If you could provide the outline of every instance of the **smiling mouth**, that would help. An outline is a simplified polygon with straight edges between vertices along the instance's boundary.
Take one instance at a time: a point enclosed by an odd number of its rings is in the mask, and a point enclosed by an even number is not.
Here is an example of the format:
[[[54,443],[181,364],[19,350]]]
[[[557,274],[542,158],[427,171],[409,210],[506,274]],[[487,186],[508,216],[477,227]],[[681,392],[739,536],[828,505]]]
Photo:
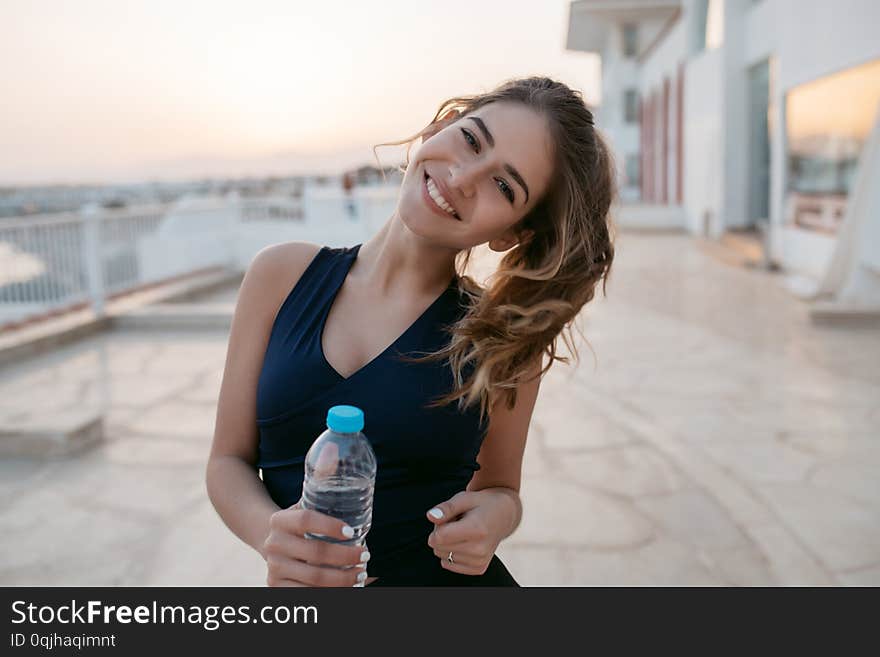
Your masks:
[[[427,189],[427,184],[430,177],[426,170],[423,177],[423,185],[425,185],[424,193],[428,196],[429,202],[433,204],[437,207],[439,211],[459,221],[461,221],[460,217],[454,209],[450,212],[441,207],[431,196]]]

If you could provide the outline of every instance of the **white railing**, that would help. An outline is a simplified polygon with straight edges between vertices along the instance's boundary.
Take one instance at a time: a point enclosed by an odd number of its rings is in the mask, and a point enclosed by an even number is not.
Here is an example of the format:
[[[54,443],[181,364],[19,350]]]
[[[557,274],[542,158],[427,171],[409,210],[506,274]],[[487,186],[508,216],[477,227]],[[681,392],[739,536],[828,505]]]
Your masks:
[[[106,298],[169,279],[214,269],[243,271],[259,248],[275,242],[298,239],[338,245],[367,239],[391,213],[397,200],[398,187],[355,188],[356,216],[350,216],[341,190],[334,201],[333,190],[322,190],[317,196],[268,198],[212,197],[185,198],[175,203],[110,210],[93,205],[82,208],[79,212],[0,219],[0,330],[29,320],[74,309],[91,307],[97,316],[103,316]]]
[[[167,217],[169,206],[154,205],[124,210],[103,210],[92,205],[78,212],[0,220],[0,327],[42,315],[91,305],[98,316],[103,315],[105,298],[205,266],[227,266],[228,253],[213,253],[207,258],[174,262],[166,255],[177,250],[174,244],[163,244],[159,241],[163,222]],[[199,232],[193,231],[188,237],[199,238]],[[173,242],[188,242],[176,235]]]

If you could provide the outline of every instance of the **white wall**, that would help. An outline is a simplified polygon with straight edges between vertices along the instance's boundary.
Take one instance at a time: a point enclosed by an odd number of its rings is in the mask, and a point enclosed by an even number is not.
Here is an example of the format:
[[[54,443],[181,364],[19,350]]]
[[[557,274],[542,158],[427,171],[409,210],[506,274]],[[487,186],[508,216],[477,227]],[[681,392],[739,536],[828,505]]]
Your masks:
[[[779,80],[781,89],[786,90],[794,86],[837,71],[880,57],[880,37],[877,32],[880,21],[880,2],[873,0],[764,0],[776,5],[777,52],[780,58]]]
[[[687,55],[687,14],[685,10],[676,23],[643,64],[640,73],[640,84],[643,89],[662,89],[662,84],[664,77],[673,78],[680,62],[684,61]]]
[[[357,186],[353,189],[353,199],[358,212],[353,219],[348,213],[342,188],[336,186],[318,187],[306,186],[304,197],[305,221],[281,221],[277,220],[253,221],[237,225],[235,240],[235,261],[240,270],[244,270],[257,252],[268,245],[291,240],[308,241],[333,247],[350,246],[367,240],[380,230],[396,209],[400,189],[398,184]]]
[[[682,0],[682,14],[647,59],[634,70],[621,67],[620,57],[603,56],[603,118],[611,132],[621,168],[631,144],[624,145],[626,127],[616,122],[623,117],[623,91],[634,74],[643,100],[653,90],[661,92],[665,76],[672,82],[667,199],[675,200],[675,85],[678,63],[686,58],[684,106],[684,206],[687,226],[693,233],[703,233],[706,212],[711,216],[708,234],[717,237],[727,228],[748,224],[748,69],[754,65],[771,58],[771,132],[770,193],[771,256],[790,269],[816,276],[827,265],[835,239],[784,225],[784,204],[786,184],[785,93],[796,86],[880,57],[880,0],[766,0],[756,3],[746,0],[724,0],[724,42],[719,49],[693,55],[694,17],[693,0]],[[866,259],[880,262],[880,239]],[[609,39],[617,53],[619,33]]]
[[[834,236],[790,226],[782,226],[776,228],[775,242],[777,250],[773,256],[781,262],[786,270],[804,275],[817,280],[823,276],[831,260],[835,243]]]
[[[682,14],[673,26],[643,64],[640,74],[640,94],[646,99],[651,92],[655,92],[658,102],[655,116],[657,123],[655,129],[655,186],[662,185],[663,145],[662,105],[664,81],[668,79],[670,86],[669,113],[667,119],[668,146],[666,167],[667,173],[666,198],[668,203],[676,204],[677,176],[677,85],[679,65],[685,62],[688,50],[688,10],[686,5]],[[684,85],[687,89],[687,78]]]
[[[638,123],[626,123],[625,116],[624,91],[629,88],[637,89],[637,66],[634,60],[623,58],[620,30],[612,30],[606,42],[606,47],[602,54],[602,102],[597,118],[597,126],[607,137],[613,152],[621,186],[620,195],[625,200],[637,199],[639,195],[639,185],[624,186],[626,156],[639,154],[640,144]]]
[[[723,101],[721,107],[721,123],[724,127],[722,134],[724,145],[722,196],[722,216],[724,229],[744,227],[750,224],[748,213],[748,163],[750,143],[749,134],[747,67],[745,63],[745,39],[746,9],[751,6],[750,0],[724,0],[724,42],[719,50],[722,59]]]
[[[710,235],[717,236],[723,231],[721,214],[724,152],[722,134],[722,59],[718,50],[704,52],[689,61],[685,71],[684,116],[684,202],[688,229],[695,234],[704,234],[704,218],[708,213],[710,220],[708,230]]]
[[[780,4],[773,0],[766,0],[753,5],[747,10],[745,18],[745,30],[744,55],[747,66],[762,61],[772,54],[777,44],[777,35],[780,28],[780,21],[783,17],[779,15]]]

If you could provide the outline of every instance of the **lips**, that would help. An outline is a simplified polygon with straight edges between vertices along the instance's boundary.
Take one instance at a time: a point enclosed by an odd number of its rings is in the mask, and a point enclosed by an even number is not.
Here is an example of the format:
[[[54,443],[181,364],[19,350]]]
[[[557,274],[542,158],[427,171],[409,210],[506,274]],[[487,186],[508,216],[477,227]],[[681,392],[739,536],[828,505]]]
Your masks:
[[[440,213],[449,218],[459,221],[461,221],[460,217],[457,216],[457,212],[455,215],[448,212],[439,206],[433,199],[427,189],[427,183],[429,175],[425,170],[423,177],[422,194],[427,204],[438,213]],[[435,179],[434,183],[439,189],[440,187]]]

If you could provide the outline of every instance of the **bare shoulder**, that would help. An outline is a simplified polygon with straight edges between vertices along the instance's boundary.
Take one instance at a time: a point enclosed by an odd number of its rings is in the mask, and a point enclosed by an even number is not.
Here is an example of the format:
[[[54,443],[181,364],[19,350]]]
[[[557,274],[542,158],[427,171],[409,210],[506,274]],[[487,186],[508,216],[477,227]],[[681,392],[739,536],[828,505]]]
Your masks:
[[[323,246],[311,242],[297,241],[289,241],[266,246],[255,255],[245,275],[259,281],[259,286],[265,294],[261,295],[271,303],[275,311],[299,279]]]
[[[211,456],[236,456],[253,465],[257,463],[256,390],[273,323],[287,292],[297,283],[321,247],[307,242],[287,242],[264,247],[252,259],[241,283],[231,324],[226,359],[219,397]]]
[[[298,281],[322,247],[312,242],[281,242],[264,247],[255,255],[251,265],[260,278],[276,283],[279,292],[289,292],[291,287]]]

